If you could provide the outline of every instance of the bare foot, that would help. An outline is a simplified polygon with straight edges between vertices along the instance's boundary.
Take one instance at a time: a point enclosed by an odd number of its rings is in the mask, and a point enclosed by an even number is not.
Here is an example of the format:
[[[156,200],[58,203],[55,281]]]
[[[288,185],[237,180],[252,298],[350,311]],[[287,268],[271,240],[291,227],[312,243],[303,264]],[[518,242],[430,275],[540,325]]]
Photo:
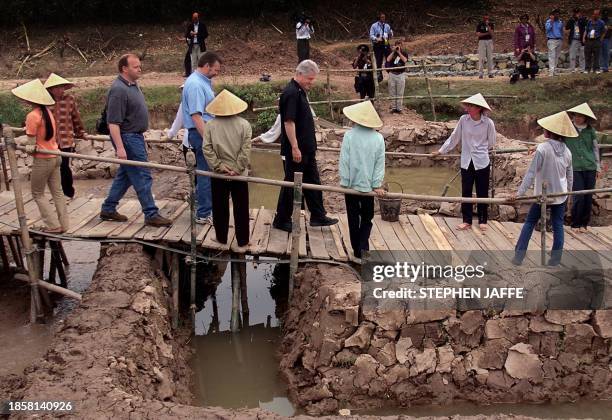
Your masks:
[[[467,230],[471,228],[471,224],[466,223],[462,223],[455,228],[458,230]]]
[[[64,232],[63,228],[61,227],[53,228],[45,227],[41,229],[41,230],[46,233],[56,234],[60,234]]]
[[[580,229],[578,228],[572,227],[571,230],[574,233],[580,233]]]
[[[486,223],[484,224],[479,224],[479,227],[481,231],[486,231],[488,229],[488,225]]]
[[[588,233],[588,231],[587,227],[582,227],[579,229],[580,233]]]

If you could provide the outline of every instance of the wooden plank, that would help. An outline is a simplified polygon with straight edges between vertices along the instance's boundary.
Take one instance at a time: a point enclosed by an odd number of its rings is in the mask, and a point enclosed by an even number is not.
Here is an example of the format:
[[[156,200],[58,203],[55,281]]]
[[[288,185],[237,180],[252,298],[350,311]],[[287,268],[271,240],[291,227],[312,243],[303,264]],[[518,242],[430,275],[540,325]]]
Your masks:
[[[185,206],[182,213],[177,217],[172,226],[166,233],[163,238],[164,241],[171,243],[180,242],[183,236],[186,232],[190,231],[190,212],[189,205],[187,202],[187,206]]]
[[[0,216],[4,215],[11,211],[15,209],[15,199],[13,191],[5,191],[6,196],[8,201],[4,202],[0,207]],[[23,193],[24,203],[25,204],[33,200],[31,192]]]
[[[374,222],[373,224],[370,236],[370,245],[371,249],[378,251],[386,252],[390,251],[390,250],[385,241],[376,224]]]
[[[201,246],[207,249],[217,250],[222,251],[226,251],[230,250],[230,246],[234,238],[235,234],[234,222],[233,213],[233,208],[231,202],[229,202],[229,212],[230,212],[228,225],[227,242],[224,244],[217,241],[215,228],[212,226],[201,243]]]
[[[448,251],[452,250],[450,243],[446,239],[444,235],[437,224],[433,219],[431,215],[427,214],[419,214],[418,216],[421,221],[435,242],[438,249]]]
[[[164,210],[160,212],[162,216],[166,217],[173,222],[179,217],[188,205],[188,203],[181,201],[177,201],[171,203],[164,208]],[[164,236],[170,229],[172,225],[170,226],[160,227],[151,229],[142,236],[145,241],[156,241],[161,240]]]
[[[252,237],[259,211],[259,209],[250,209],[249,214],[249,244]],[[249,245],[242,247],[238,246],[237,239],[235,236],[229,248],[234,252],[241,253],[245,253],[248,251]]]
[[[310,251],[310,256],[315,259],[329,259],[330,257],[325,245],[325,241],[321,227],[314,227],[310,225],[309,220],[309,214],[307,220],[307,224],[308,240]]]
[[[334,234],[332,229],[337,229],[339,228],[335,225],[331,226],[323,227],[321,229],[322,231],[326,249],[331,259],[335,261],[348,261],[348,258],[343,248],[339,249],[336,244],[336,240],[334,238]]]
[[[590,228],[589,229],[590,233],[594,235],[601,241],[607,243],[612,249],[612,233],[608,227],[592,227]]]
[[[409,255],[400,239],[393,228],[393,222],[383,221],[380,215],[375,215],[372,222],[376,226],[387,246],[393,256],[395,261],[408,261]]]
[[[249,248],[249,253],[256,255],[260,254],[266,251],[269,240],[269,235],[272,228],[271,225],[274,216],[272,210],[265,209],[261,206],[255,225]]]
[[[98,237],[105,238],[123,222],[111,221],[103,221],[101,220],[97,225],[92,227],[86,232],[83,229],[79,232],[79,236],[94,238]],[[119,207],[117,211],[129,218],[135,213],[140,212],[140,203],[136,200],[128,200]]]
[[[433,264],[438,263],[438,258],[436,258],[437,250],[429,249],[427,245],[423,242],[421,238],[410,221],[408,215],[400,215],[399,220],[400,226],[408,239],[413,245],[414,254],[418,255],[417,262],[425,262],[429,264]]]
[[[82,206],[78,211],[79,220],[71,221],[71,228],[65,233],[69,235],[74,235],[76,231],[84,226],[96,217],[99,217],[101,203],[103,202],[103,199],[92,199]],[[76,223],[73,226],[72,223]]]
[[[141,211],[139,215],[137,212],[137,217],[132,221],[128,220],[125,224],[126,224],[125,228],[120,231],[115,231],[110,234],[115,238],[120,239],[133,239],[141,229],[145,227],[144,220],[144,215]],[[168,200],[159,200],[156,204],[161,213],[162,209],[163,210],[168,203]]]
[[[424,248],[430,251],[433,258],[437,263],[437,264],[444,265],[448,262],[444,260],[443,255],[438,251],[441,251],[438,246],[425,227],[419,216],[415,215],[407,215],[407,218],[414,231],[419,238],[423,242]],[[433,264],[433,261],[429,262]]]
[[[336,248],[339,256],[339,261],[348,261],[348,254],[343,245],[341,237],[341,233],[339,223],[338,221],[338,224],[331,226],[330,229],[334,242]],[[334,214],[330,217],[338,218],[338,214]]]
[[[354,252],[350,240],[350,232],[349,232],[347,216],[344,212],[343,214],[338,214],[339,221],[338,225],[340,232],[342,241],[346,250],[349,260],[357,264],[360,260],[354,256]]]
[[[305,219],[304,210],[301,210],[300,223],[300,238],[298,255],[301,257],[305,257],[308,255],[307,250],[307,241]],[[287,254],[290,255],[292,247],[292,238],[289,234],[287,250]]]
[[[78,197],[72,200],[68,203],[67,208],[70,224],[74,224],[81,219],[80,213],[77,210],[81,209],[83,206],[91,200],[92,196],[91,195],[87,197]],[[28,226],[31,226],[35,224],[40,222],[42,219],[39,214],[28,221]]]
[[[402,245],[402,247],[405,251],[407,260],[408,260],[415,264],[419,264],[423,261],[425,261],[422,254],[422,249],[420,253],[414,244],[407,235],[405,230],[402,227],[401,222],[397,222],[389,224],[393,229],[395,234]]]
[[[19,223],[19,219],[17,209],[15,209],[9,213],[2,216],[2,223],[0,227],[3,231],[9,234],[20,229]],[[24,205],[24,211],[27,219],[32,219],[36,217],[40,217],[38,207],[34,201],[30,201]],[[53,206],[53,210],[55,209]]]
[[[124,231],[133,223],[137,221],[141,217],[144,224],[144,217],[141,210],[140,204],[137,199],[139,211],[134,212],[131,216],[128,216],[128,220],[125,222],[118,222],[120,223],[115,222],[116,228],[109,233],[107,237],[112,238],[118,238],[121,234]]]
[[[145,226],[135,234],[132,238],[139,240],[150,240],[148,239],[151,235],[156,236],[162,229],[164,232],[169,228],[165,227]],[[163,217],[169,218],[179,206],[180,206],[181,202],[172,200],[172,201],[169,200],[164,207],[159,209],[159,214]]]

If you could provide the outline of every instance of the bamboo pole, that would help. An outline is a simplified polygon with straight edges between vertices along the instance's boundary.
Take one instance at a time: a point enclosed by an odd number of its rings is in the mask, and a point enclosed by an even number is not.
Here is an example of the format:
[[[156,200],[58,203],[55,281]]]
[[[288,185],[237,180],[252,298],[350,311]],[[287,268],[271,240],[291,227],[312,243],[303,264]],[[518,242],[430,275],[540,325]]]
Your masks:
[[[196,196],[195,190],[196,184],[196,176],[195,171],[196,159],[193,151],[189,150],[186,155],[187,172],[190,180],[190,192],[189,196],[190,212],[190,257],[186,261],[188,262],[190,269],[190,308],[192,323],[195,329],[195,315],[196,307],[195,300],[196,296],[197,252],[196,211],[195,212]]]
[[[433,97],[430,83],[429,79],[427,75],[427,66],[424,60],[422,62],[422,66],[426,83],[432,111],[434,123],[437,119],[435,108],[435,105]]]
[[[371,54],[371,58],[372,66],[373,76],[375,87],[375,91],[374,98],[371,99],[378,99],[380,95],[379,89],[379,85],[377,67],[376,58],[374,53],[372,50]],[[359,99],[358,102],[365,100],[366,99]],[[382,71],[380,74],[382,75]]]
[[[294,175],[293,202],[292,227],[291,237],[292,243],[291,250],[289,284],[289,302],[291,300],[294,284],[294,277],[297,271],[299,259],[299,245],[301,230],[300,220],[301,216],[302,194],[302,186],[303,172],[296,172]]]
[[[540,208],[541,214],[540,218],[541,250],[541,263],[543,266],[546,265],[546,226],[547,214],[546,216],[547,208],[547,183],[543,181],[542,186],[542,192],[540,200],[541,203]]]
[[[2,169],[2,175],[6,190],[6,191],[10,191],[10,182],[9,180],[7,167],[5,157],[5,147],[4,143],[0,145],[0,162]]]
[[[37,284],[38,286],[52,292],[57,293],[70,298],[80,301],[82,300],[82,295],[78,293],[68,289],[43,281],[38,280]],[[18,273],[13,276],[17,280],[30,283],[30,277],[24,274]]]
[[[22,241],[25,250],[29,279],[31,290],[30,319],[30,323],[35,323],[37,319],[42,313],[40,297],[38,286],[38,280],[35,273],[35,266],[34,255],[35,251],[29,234],[24,207],[24,202],[22,188],[17,168],[16,147],[12,130],[9,128],[3,130],[9,160],[13,183],[13,187]]]
[[[394,69],[420,69],[422,68],[421,64],[416,64],[412,65],[407,65],[398,67],[394,67]],[[351,73],[355,72],[355,69],[330,69],[330,73]],[[450,67],[454,64],[435,63],[433,63],[428,65],[431,67]],[[377,71],[374,69],[364,69],[359,71],[365,71],[370,72]],[[283,71],[291,72],[295,72],[295,69],[287,69]],[[425,60],[417,60],[422,62]]]
[[[326,67],[326,80],[327,90],[326,88],[327,93],[328,101],[330,116],[333,121],[334,118],[333,106],[332,99],[331,87],[330,76],[330,71],[329,64],[327,64]]]

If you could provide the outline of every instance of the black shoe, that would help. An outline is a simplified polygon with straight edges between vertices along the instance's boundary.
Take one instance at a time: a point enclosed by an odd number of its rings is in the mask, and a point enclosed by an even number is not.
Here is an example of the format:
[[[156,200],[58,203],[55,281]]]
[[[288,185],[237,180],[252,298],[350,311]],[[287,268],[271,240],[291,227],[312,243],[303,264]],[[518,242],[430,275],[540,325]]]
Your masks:
[[[321,219],[311,219],[310,224],[311,226],[316,227],[330,226],[338,223],[338,219],[325,216]]]
[[[117,212],[109,212],[101,211],[99,216],[101,220],[105,221],[109,221],[126,222],[129,218]]]
[[[281,230],[287,232],[291,233],[292,231],[292,223],[290,222],[280,222],[276,220],[274,220],[273,225],[272,223],[273,228]]]
[[[165,218],[158,214],[150,218],[146,219],[145,220],[145,225],[150,226],[159,227],[168,226],[172,225],[172,220]]]
[[[494,77],[491,73],[490,75],[489,73],[488,78],[494,78]]]

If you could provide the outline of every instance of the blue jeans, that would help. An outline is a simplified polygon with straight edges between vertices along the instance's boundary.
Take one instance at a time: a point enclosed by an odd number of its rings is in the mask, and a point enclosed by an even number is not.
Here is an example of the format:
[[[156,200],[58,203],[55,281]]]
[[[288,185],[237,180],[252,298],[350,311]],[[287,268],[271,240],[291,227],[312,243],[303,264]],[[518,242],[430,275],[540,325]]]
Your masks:
[[[604,71],[608,71],[609,67],[610,55],[610,39],[604,39],[602,42],[601,52],[600,65],[601,69]]]
[[[551,219],[553,231],[553,242],[551,260],[557,262],[561,259],[564,242],[564,230],[563,225],[566,202],[560,204],[547,206],[551,211]],[[525,221],[515,248],[515,259],[522,261],[525,256],[528,245],[537,222],[540,220],[541,212],[541,208],[539,204],[532,204]]]
[[[196,215],[201,218],[210,216],[212,211],[212,199],[210,178],[206,176],[197,175],[196,192],[196,196],[197,206]],[[196,158],[196,166],[198,170],[209,171],[209,167],[203,153],[203,140],[197,129],[189,129],[188,138],[189,143],[192,149],[194,149]]]
[[[149,169],[135,166],[120,165],[112,184],[107,197],[102,206],[102,212],[115,212],[119,202],[131,185],[134,188],[146,219],[150,219],[159,213],[151,191],[152,183],[152,177]],[[143,134],[135,133],[122,133],[121,136],[128,160],[147,162],[148,158]]]

